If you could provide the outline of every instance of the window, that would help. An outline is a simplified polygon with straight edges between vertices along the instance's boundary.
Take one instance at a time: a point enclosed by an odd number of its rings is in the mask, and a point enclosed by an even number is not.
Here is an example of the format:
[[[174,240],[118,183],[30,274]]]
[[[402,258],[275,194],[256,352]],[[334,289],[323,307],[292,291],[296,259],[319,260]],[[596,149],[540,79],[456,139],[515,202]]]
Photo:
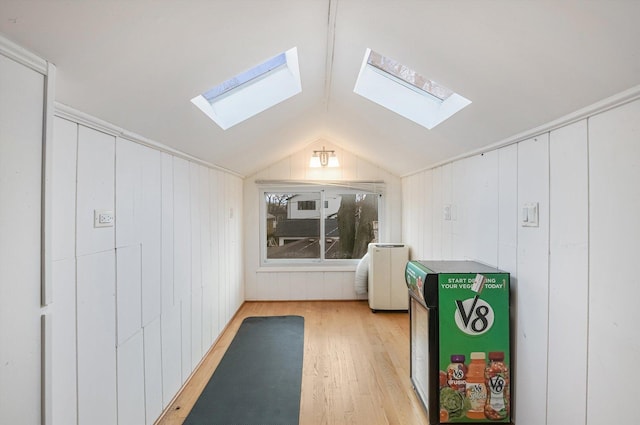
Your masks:
[[[433,128],[469,105],[471,101],[436,82],[431,80],[405,65],[367,48],[355,86],[354,92],[428,129]]]
[[[308,261],[317,262],[330,262],[340,260],[358,260],[367,252],[369,243],[378,241],[378,215],[380,195],[376,193],[346,188],[325,187],[316,188],[296,188],[292,190],[261,190],[263,202],[262,227],[264,246],[263,261],[267,263],[300,262]],[[323,205],[324,208],[315,209],[317,205]]]
[[[259,113],[268,109],[301,92],[301,84],[298,61],[297,48],[293,47],[285,52],[279,54],[225,81],[190,100],[195,105],[221,128],[225,130]]]
[[[298,205],[298,210],[315,210],[316,208],[316,206],[315,201],[300,201],[296,204]]]

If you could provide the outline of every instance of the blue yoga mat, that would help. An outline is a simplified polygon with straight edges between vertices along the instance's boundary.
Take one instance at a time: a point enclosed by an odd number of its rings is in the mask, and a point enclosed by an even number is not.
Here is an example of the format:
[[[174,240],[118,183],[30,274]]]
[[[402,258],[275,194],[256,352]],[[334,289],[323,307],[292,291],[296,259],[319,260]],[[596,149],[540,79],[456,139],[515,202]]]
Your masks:
[[[244,320],[222,359],[187,418],[183,425],[297,425],[299,421],[304,339],[304,318],[299,316],[268,316],[266,317],[249,317]]]

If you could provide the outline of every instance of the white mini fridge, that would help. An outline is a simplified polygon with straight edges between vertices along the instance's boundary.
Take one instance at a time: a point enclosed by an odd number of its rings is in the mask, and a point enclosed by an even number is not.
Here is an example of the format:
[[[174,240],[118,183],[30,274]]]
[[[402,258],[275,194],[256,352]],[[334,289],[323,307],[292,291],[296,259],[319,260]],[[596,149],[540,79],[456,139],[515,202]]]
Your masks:
[[[405,268],[408,261],[408,246],[403,244],[385,243],[370,243],[368,246],[369,262],[368,281],[368,299],[370,309],[374,312],[378,310],[408,310],[408,295],[405,280]]]

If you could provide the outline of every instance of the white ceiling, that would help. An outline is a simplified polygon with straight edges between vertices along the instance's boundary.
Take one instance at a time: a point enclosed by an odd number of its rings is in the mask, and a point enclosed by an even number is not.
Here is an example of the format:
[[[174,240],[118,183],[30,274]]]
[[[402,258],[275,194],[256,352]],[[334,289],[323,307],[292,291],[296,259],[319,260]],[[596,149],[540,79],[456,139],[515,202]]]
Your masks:
[[[57,66],[56,98],[59,102],[150,139],[247,176],[321,139],[354,153],[400,176],[521,133],[640,84],[640,1],[632,0],[519,0],[112,0],[0,0],[0,33]],[[369,48],[399,61],[473,101],[471,105],[430,131],[352,92],[365,50]],[[190,102],[191,98],[245,70],[294,46],[298,47],[303,93],[223,132]]]

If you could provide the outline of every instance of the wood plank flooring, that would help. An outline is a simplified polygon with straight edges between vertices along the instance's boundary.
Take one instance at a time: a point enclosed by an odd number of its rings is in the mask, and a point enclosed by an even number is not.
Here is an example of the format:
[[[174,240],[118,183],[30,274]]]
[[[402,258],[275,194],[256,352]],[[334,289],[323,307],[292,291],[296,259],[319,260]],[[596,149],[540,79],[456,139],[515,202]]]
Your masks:
[[[366,301],[293,301],[289,302],[245,302],[180,394],[155,425],[178,425],[182,424],[223,355],[244,318],[249,316],[298,315],[305,317],[305,342],[301,399],[300,425],[383,425],[387,424],[408,425],[428,425],[428,420],[412,387],[409,375],[409,315],[405,312],[371,312]]]

